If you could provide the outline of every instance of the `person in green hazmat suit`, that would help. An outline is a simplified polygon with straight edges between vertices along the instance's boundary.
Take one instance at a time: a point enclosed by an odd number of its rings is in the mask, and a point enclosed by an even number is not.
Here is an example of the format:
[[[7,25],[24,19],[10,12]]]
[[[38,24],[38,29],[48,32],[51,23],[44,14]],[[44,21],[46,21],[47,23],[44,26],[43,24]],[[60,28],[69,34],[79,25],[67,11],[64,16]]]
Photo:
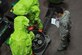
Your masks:
[[[29,19],[28,19],[24,16],[17,16],[14,20],[14,31],[11,35],[10,39],[9,40],[9,44],[11,49],[12,55],[32,55],[32,40],[34,39],[34,35],[33,32],[30,31],[29,33],[26,28],[27,28],[28,25],[29,27]]]
[[[14,31],[11,35],[8,41],[8,45],[9,44],[11,49],[12,55],[32,55],[32,40],[33,40],[35,35],[34,34],[32,31],[27,30],[27,29],[29,26],[33,26],[37,24],[38,30],[41,31],[43,27],[43,25],[39,17],[40,11],[39,7],[39,3],[38,0],[19,0],[14,6],[12,9],[12,12],[16,15],[18,16],[14,19]]]
[[[38,0],[19,0],[19,2],[17,2],[15,6],[13,8],[13,13],[17,15],[23,15],[27,17],[30,21],[29,25],[30,23],[30,26],[33,26],[36,22],[38,25],[39,30],[40,29],[44,28],[43,27],[41,20],[39,18],[40,11],[39,6],[39,4]]]

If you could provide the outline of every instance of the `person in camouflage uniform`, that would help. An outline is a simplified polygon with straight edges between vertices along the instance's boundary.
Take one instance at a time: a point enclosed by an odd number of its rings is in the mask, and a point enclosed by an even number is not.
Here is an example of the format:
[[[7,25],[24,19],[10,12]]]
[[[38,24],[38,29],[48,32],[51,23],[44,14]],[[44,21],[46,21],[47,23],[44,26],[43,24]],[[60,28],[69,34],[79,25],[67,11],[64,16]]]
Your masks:
[[[61,7],[57,7],[59,8],[56,8],[55,13],[57,18],[56,19],[58,22],[59,20],[59,27],[58,27],[61,39],[61,41],[60,46],[58,50],[64,50],[68,45],[69,39],[70,27],[70,23],[71,25],[70,20],[70,12],[67,10],[64,11]]]

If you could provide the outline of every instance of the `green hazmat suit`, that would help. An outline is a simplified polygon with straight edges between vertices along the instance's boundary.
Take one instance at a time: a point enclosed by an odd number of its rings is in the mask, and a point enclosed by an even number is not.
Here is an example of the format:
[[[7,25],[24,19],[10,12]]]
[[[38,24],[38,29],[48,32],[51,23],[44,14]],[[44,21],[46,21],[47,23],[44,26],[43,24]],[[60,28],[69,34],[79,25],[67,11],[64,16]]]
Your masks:
[[[9,38],[9,43],[12,53],[12,55],[32,55],[32,41],[34,38],[34,33],[32,32],[28,32],[26,29],[28,25],[29,27],[29,20],[24,16],[17,16],[14,20],[14,31],[11,35],[10,40]]]
[[[17,15],[26,15],[31,22],[30,21],[30,26],[33,26],[35,22],[37,22],[39,30],[40,29],[44,28],[43,27],[43,25],[40,18],[39,17],[40,11],[39,7],[39,3],[38,0],[18,0],[20,1],[15,4],[17,5],[14,5],[13,9],[13,13]]]
[[[39,3],[38,0],[19,0],[14,6],[12,12],[16,15],[18,16],[14,19],[14,31],[11,35],[8,41],[7,42],[10,46],[12,53],[12,55],[32,55],[32,40],[33,40],[35,35],[34,34],[32,31],[28,31],[27,28],[28,26],[32,26],[35,25],[36,21],[38,25],[38,27],[37,25],[38,29],[42,29],[43,27],[43,25],[39,17],[40,11],[39,7]]]

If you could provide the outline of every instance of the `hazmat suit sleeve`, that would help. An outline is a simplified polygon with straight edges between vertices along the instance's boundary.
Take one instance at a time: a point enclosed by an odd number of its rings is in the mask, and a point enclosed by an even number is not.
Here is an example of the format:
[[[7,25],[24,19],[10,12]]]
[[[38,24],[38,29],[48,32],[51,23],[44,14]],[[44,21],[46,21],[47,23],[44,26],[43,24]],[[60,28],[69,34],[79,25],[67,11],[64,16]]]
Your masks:
[[[32,12],[35,13],[35,18],[34,18],[36,22],[37,20],[38,26],[39,29],[43,29],[43,25],[41,19],[39,17],[40,13],[40,9],[39,9],[38,5],[34,5],[32,8]]]

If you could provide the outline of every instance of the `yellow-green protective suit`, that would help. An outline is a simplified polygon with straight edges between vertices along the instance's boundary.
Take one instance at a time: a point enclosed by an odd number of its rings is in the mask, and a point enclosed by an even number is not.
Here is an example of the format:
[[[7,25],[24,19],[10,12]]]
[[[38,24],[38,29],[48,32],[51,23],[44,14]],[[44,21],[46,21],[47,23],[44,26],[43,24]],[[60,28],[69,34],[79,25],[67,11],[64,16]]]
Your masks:
[[[14,19],[14,31],[11,35],[8,41],[9,44],[12,52],[12,55],[32,55],[32,41],[34,38],[34,34],[31,30],[30,33],[27,29],[28,26],[33,26],[35,23],[36,21],[38,25],[38,29],[42,29],[43,27],[43,25],[39,17],[40,11],[39,7],[39,3],[38,0],[19,0],[16,4],[15,6],[14,4],[13,11],[12,12],[16,15],[18,16]]]
[[[29,32],[26,30],[27,26],[29,26],[28,22],[29,24],[29,20],[25,17],[23,16],[19,16],[15,18],[14,21],[14,31],[12,35],[11,33],[11,36],[9,40],[9,44],[12,52],[12,55],[32,55],[32,40],[34,39],[34,35],[33,32]]]
[[[43,25],[40,18],[39,17],[40,11],[39,7],[39,3],[38,0],[19,0],[19,2],[17,2],[17,3],[13,8],[13,13],[17,15],[27,15],[27,16],[30,21],[29,25],[32,26],[34,25],[35,21],[37,22],[39,30],[40,29],[44,28],[43,27]]]

